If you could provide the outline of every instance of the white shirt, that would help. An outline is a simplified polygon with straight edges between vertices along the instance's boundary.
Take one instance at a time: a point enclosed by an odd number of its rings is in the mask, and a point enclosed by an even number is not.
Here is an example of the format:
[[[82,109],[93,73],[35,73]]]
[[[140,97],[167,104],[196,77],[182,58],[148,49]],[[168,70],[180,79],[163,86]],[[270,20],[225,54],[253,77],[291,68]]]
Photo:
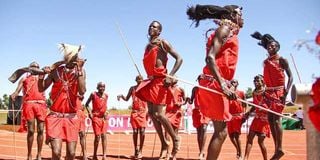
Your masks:
[[[300,118],[303,119],[303,110],[300,109],[295,112],[295,113],[299,119]]]

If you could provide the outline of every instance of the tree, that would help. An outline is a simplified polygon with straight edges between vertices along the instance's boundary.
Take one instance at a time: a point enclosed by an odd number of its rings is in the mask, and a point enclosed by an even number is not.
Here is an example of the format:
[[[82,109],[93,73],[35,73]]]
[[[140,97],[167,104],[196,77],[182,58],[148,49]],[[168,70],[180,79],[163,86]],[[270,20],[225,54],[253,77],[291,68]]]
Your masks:
[[[5,95],[4,93],[2,103],[3,104],[5,109],[7,109],[9,105],[9,97],[6,93]]]
[[[0,109],[6,109],[3,103],[3,101],[0,97]]]
[[[245,95],[247,99],[252,97],[252,95],[253,89],[250,87],[248,87],[245,93]]]

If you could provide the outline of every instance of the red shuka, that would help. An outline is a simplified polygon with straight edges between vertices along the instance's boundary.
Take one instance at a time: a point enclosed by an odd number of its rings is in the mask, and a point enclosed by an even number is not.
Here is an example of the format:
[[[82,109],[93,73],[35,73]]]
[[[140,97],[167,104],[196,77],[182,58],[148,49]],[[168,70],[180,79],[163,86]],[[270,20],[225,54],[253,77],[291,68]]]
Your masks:
[[[166,115],[173,127],[178,128],[179,128],[181,123],[182,117],[181,105],[183,104],[183,90],[179,87],[176,85],[170,88],[170,93],[171,91],[172,95],[171,99],[166,108]]]
[[[280,56],[277,54],[268,58],[264,61],[264,68],[263,72],[265,84],[268,87],[275,87],[284,86],[285,84],[285,78],[284,69],[282,69],[279,62]]]
[[[198,94],[195,94],[198,98],[201,111],[204,115],[212,119],[221,121],[226,120],[230,120],[232,116],[229,112],[229,100],[224,96],[204,90],[204,89],[199,88]],[[229,80],[233,79],[234,74],[236,69],[236,66],[238,58],[238,40],[237,35],[233,35],[235,36],[230,37],[222,47],[215,57],[215,61],[217,65],[218,71],[223,79]],[[222,92],[221,86],[219,84],[217,80],[200,79],[199,85],[216,90]],[[207,45],[206,54],[208,54],[210,49],[213,45],[214,32],[208,40]],[[208,66],[203,67],[203,74],[213,76]]]
[[[198,99],[198,98],[196,95],[194,98],[194,107],[195,107],[192,111],[192,115],[193,125],[195,128],[199,128],[203,124],[207,125],[209,122],[210,120],[211,119],[205,116],[201,113],[199,104]],[[198,94],[198,88],[195,92],[195,95]]]
[[[103,94],[101,97],[98,95],[98,92],[93,92],[91,96],[92,100],[92,112],[93,116],[95,116],[100,117],[100,118],[104,116],[104,115],[107,110],[107,105],[108,95],[104,93]]]
[[[23,81],[23,95],[24,93],[22,108],[23,109],[22,113],[25,120],[30,120],[36,118],[41,121],[44,121],[47,113],[47,110],[45,100],[46,100],[45,97],[44,92],[39,92],[38,87],[38,76],[32,75],[28,75]]]
[[[57,74],[59,79],[53,83],[51,94],[51,99],[53,103],[50,109],[54,111],[46,117],[46,134],[47,138],[52,138],[61,139],[68,142],[73,142],[78,140],[78,134],[80,126],[80,120],[77,114],[80,105],[79,104],[81,101],[78,95],[78,78],[76,72],[76,68],[68,70],[64,66],[60,66],[57,70]],[[66,117],[61,117],[57,116],[61,113],[66,115]]]
[[[57,73],[59,77],[59,80],[53,84],[51,92],[51,99],[53,103],[50,109],[55,112],[64,113],[76,113],[78,109],[79,98],[78,93],[78,81],[76,73],[76,69],[73,69],[69,72],[66,71],[65,66],[61,66],[57,69]]]
[[[107,129],[107,124],[108,126],[107,120],[104,116],[107,109],[107,103],[108,95],[104,93],[103,94],[101,97],[98,94],[98,92],[95,92],[91,94],[92,102],[92,113],[93,117],[92,120],[92,124],[95,136],[96,135],[98,135],[106,133]]]
[[[259,133],[262,133],[266,135],[268,137],[270,137],[270,128],[268,120],[268,112],[260,109],[259,108],[255,108],[255,117],[251,124],[250,128],[250,132],[251,131]],[[253,103],[257,105],[261,106],[265,108],[269,108],[268,107],[265,101],[266,101],[265,98],[262,93],[253,92]]]
[[[264,61],[264,69],[263,71],[265,84],[267,88],[266,91],[266,96],[269,102],[268,103],[270,109],[276,112],[281,113],[282,113],[284,106],[281,101],[281,97],[284,95],[285,79],[284,69],[282,69],[279,62],[280,56],[277,54],[268,58]],[[277,89],[267,89],[271,87],[281,87]]]
[[[137,93],[136,94],[141,100],[153,103],[153,104],[162,105],[166,104],[166,100],[168,95],[168,88],[163,85],[163,81],[167,72],[166,66],[167,64],[167,57],[166,59],[163,65],[164,66],[156,67],[156,62],[159,51],[160,52],[161,48],[157,45],[153,45],[151,48],[147,47],[144,54],[144,58],[143,61],[144,67],[149,79],[144,81],[140,83],[137,89]]]
[[[229,110],[232,115],[232,119],[229,121],[227,123],[228,134],[237,133],[241,133],[241,127],[242,123],[243,113],[244,110],[241,102],[236,100],[231,100],[230,103],[230,108]],[[237,89],[236,93],[237,95],[240,99],[244,99],[245,95],[243,91],[238,91]]]
[[[142,128],[146,127],[147,119],[147,103],[144,101],[143,101],[136,96],[136,90],[134,87],[131,94],[132,98],[132,110],[131,114],[130,121],[132,128],[136,129],[137,128]]]

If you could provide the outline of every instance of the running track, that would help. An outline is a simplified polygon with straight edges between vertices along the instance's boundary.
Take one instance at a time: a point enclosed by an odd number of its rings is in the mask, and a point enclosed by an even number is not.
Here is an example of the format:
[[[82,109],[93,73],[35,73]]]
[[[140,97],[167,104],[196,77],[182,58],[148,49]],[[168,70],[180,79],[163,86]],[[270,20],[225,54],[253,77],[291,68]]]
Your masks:
[[[15,133],[5,130],[0,130],[0,159],[6,160],[17,159],[26,159],[27,152],[26,133]],[[283,144],[285,155],[281,160],[302,160],[306,159],[306,134],[305,130],[300,131],[291,131],[285,130],[283,137],[284,137]],[[107,159],[131,159],[131,155],[133,154],[133,149],[132,136],[130,133],[129,135],[120,133],[120,134],[107,135],[108,140],[107,149]],[[196,134],[189,134],[179,133],[182,138],[181,149],[178,154],[178,159],[183,160],[195,160],[198,156],[198,149],[196,139]],[[159,156],[160,144],[158,137],[156,139],[154,152],[152,153],[155,135],[154,133],[147,133],[143,150],[144,160],[155,160]],[[227,137],[222,149],[219,160],[234,160],[236,156],[235,149]],[[249,159],[256,160],[262,159],[261,153],[257,141],[257,137],[255,137]],[[94,137],[93,134],[87,134],[87,154],[90,159],[93,152],[93,141]],[[267,146],[268,158],[271,158],[274,149],[272,139],[267,137],[264,144]],[[50,147],[44,144],[42,154],[43,159],[50,159],[51,153]],[[242,148],[244,154],[246,134],[242,134],[241,136]],[[33,156],[35,159],[36,153],[36,133],[35,136],[35,141],[33,145]],[[77,149],[76,158],[80,160],[80,146],[78,143]],[[207,146],[211,137],[211,132],[207,136],[207,141],[206,146]],[[63,145],[62,155],[65,155],[65,145]],[[102,154],[101,145],[100,143],[98,153]],[[98,159],[102,159],[101,155]]]

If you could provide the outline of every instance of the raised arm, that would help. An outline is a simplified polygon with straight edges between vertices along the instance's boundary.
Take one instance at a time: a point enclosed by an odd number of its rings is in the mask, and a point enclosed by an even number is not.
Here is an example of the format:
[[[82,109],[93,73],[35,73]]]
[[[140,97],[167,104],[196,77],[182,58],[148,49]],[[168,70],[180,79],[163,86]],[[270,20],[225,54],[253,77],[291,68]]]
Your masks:
[[[86,91],[86,73],[84,69],[82,69],[82,73],[78,75],[78,80],[79,84],[78,82],[79,93],[80,95],[84,95]]]
[[[42,69],[46,72],[44,73],[49,73],[47,77],[45,79],[45,75],[39,75],[38,86],[38,88],[39,92],[43,92],[52,84],[54,75],[54,73],[55,75],[57,70],[56,69],[51,71],[51,70],[49,66],[47,66]]]

